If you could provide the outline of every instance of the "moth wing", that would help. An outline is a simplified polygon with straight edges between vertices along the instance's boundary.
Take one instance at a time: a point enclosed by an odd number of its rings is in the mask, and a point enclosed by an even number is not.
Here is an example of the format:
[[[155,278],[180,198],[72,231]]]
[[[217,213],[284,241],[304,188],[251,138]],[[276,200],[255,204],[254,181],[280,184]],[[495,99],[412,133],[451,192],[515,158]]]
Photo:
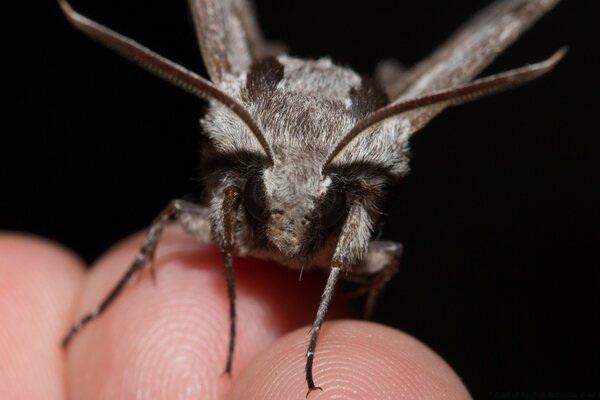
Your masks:
[[[378,83],[382,86],[388,97],[388,98],[393,99],[397,98],[402,89],[406,88],[406,80],[409,75],[409,70],[395,59],[384,59],[377,64],[375,68],[374,75]]]
[[[238,75],[247,71],[252,62],[267,56],[275,55],[283,51],[283,46],[269,43],[264,39],[257,20],[255,11],[251,0],[188,0],[194,23],[201,52],[206,69],[212,81],[218,84],[228,74]]]
[[[449,88],[471,81],[501,53],[542,16],[553,8],[561,0],[498,0],[477,14],[427,58],[413,67],[395,88],[387,88],[394,91],[392,98],[394,103],[413,98],[438,90]],[[419,109],[405,114],[403,118],[409,121],[407,134],[412,133],[420,129],[447,106],[447,103]]]

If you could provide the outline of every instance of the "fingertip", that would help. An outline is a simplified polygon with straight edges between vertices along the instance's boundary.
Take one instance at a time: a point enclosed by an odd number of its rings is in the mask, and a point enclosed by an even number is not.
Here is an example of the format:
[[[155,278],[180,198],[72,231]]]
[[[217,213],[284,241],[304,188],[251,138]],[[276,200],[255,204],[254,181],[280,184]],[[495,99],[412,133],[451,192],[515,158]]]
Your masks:
[[[68,316],[84,274],[83,263],[76,255],[63,247],[48,240],[25,234],[5,233],[0,236],[0,324],[3,328],[0,333],[0,358],[4,366],[3,377],[0,381],[0,392],[7,398],[64,398],[65,393],[64,382],[65,371],[60,339],[66,329]]]
[[[229,307],[222,256],[216,247],[195,242],[178,228],[170,227],[164,233],[157,250],[155,266],[157,277],[155,285],[146,270],[136,277],[101,316],[83,328],[70,344],[69,353],[71,398],[126,398],[143,393],[150,393],[152,398],[174,398],[183,393],[194,398],[218,398],[227,393],[231,380],[223,372],[226,360],[229,325]],[[234,380],[255,355],[285,333],[311,321],[319,300],[323,277],[319,274],[305,274],[302,281],[298,281],[298,275],[271,263],[236,257],[234,261],[237,290],[237,335],[232,374]],[[116,246],[102,257],[91,272],[82,292],[78,316],[97,304],[129,266],[140,246],[142,236],[138,234]]]
[[[226,329],[221,314],[225,309],[220,301],[218,280],[220,271],[215,268],[219,257],[212,247],[196,243],[180,230],[169,227],[164,231],[155,256],[156,281],[152,279],[147,268],[142,269],[127,285],[102,314],[85,326],[73,339],[68,348],[69,398],[127,398],[139,396],[151,398],[168,398],[184,391],[203,394],[207,398],[213,398],[227,385],[228,377],[221,375],[225,358],[211,355],[208,350],[225,348]],[[101,301],[130,266],[141,246],[144,233],[137,233],[123,240],[104,253],[94,265],[83,286],[75,321]]]
[[[359,321],[343,320],[324,323],[317,347],[314,365],[315,382],[324,391],[312,391],[307,398],[312,400],[330,398],[375,399],[422,399],[426,398],[471,399],[469,393],[455,373],[437,354],[417,340],[397,330],[377,324]],[[307,389],[304,372],[306,347],[308,343],[308,328],[302,328],[285,336],[256,358],[232,386],[228,399],[265,399],[302,398]]]
[[[84,272],[84,262],[76,253],[60,244],[45,238],[25,233],[15,232],[2,232],[0,236],[0,252],[2,256],[0,260],[0,267],[6,276],[16,279],[24,277],[30,278],[30,273],[54,275],[66,274],[80,280]]]

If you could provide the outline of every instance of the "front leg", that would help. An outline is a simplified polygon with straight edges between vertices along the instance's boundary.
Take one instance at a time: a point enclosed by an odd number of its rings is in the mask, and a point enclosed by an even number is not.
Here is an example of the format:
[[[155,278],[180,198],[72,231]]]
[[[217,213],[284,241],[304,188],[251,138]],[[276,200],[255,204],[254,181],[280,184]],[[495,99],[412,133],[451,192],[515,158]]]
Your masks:
[[[166,208],[157,216],[148,229],[144,238],[141,248],[128,269],[111,290],[100,303],[76,322],[62,341],[63,347],[67,346],[73,337],[86,325],[101,314],[118,296],[133,276],[145,265],[149,265],[153,274],[152,264],[156,248],[160,239],[161,234],[166,225],[172,220],[177,220],[187,232],[196,239],[203,242],[208,242],[210,238],[208,217],[209,213],[207,208],[182,200],[172,200]]]
[[[350,296],[367,294],[367,297],[363,312],[363,318],[368,319],[371,317],[378,298],[382,290],[389,281],[398,271],[398,267],[403,248],[402,244],[389,241],[372,241],[369,245],[368,251],[363,259],[349,270],[347,274],[343,275],[341,279],[361,285],[359,289],[350,294]]]
[[[326,314],[329,304],[332,299],[334,290],[342,271],[347,269],[347,266],[354,264],[356,259],[368,249],[369,244],[368,239],[370,235],[371,227],[370,221],[367,210],[359,202],[355,202],[350,207],[339,237],[336,246],[330,265],[329,276],[319,304],[318,310],[312,325],[310,333],[310,338],[306,356],[307,358],[305,367],[306,379],[308,387],[307,398],[311,391],[323,389],[315,385],[313,373],[313,365],[316,346],[321,326]]]
[[[226,276],[230,316],[230,330],[228,352],[225,369],[225,373],[230,375],[232,367],[233,357],[235,347],[236,329],[236,295],[235,280],[233,262],[233,252],[235,241],[235,224],[237,209],[240,202],[239,200],[241,191],[235,187],[229,187],[225,189],[221,206],[223,227],[222,236],[219,241],[222,249]]]

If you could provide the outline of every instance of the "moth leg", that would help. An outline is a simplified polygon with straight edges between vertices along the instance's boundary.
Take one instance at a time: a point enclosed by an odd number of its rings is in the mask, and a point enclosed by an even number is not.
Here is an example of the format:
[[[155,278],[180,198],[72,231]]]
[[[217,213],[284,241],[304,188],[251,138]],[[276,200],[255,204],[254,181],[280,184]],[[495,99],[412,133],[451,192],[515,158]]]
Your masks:
[[[208,227],[208,209],[204,207],[182,200],[173,200],[169,204],[154,220],[148,229],[144,238],[141,248],[128,269],[111,290],[100,303],[81,318],[73,325],[62,341],[62,346],[66,347],[75,335],[86,325],[101,314],[114,301],[134,275],[145,265],[152,265],[156,248],[158,244],[162,231],[171,220],[176,219],[183,225],[187,232],[197,239],[204,240],[206,235],[192,229],[204,224]]]
[[[370,319],[381,291],[389,281],[398,271],[398,267],[401,255],[404,247],[399,243],[388,241],[372,241],[369,245],[368,251],[364,258],[356,265],[341,279],[359,284],[362,287],[348,294],[353,296],[368,295],[363,310],[363,318]]]
[[[235,303],[236,297],[233,262],[232,256],[235,240],[235,235],[234,224],[236,217],[237,207],[239,204],[240,190],[234,187],[225,188],[222,206],[223,218],[223,228],[222,249],[224,260],[224,265],[226,274],[227,286],[230,309],[229,308],[230,320],[230,335],[229,339],[228,352],[225,369],[225,374],[231,374],[232,364],[235,345],[236,329],[236,307]]]
[[[307,397],[313,390],[322,390],[322,388],[315,385],[313,377],[312,367],[313,367],[315,349],[321,326],[325,316],[335,288],[342,266],[341,262],[334,260],[332,264],[325,288],[323,292],[316,316],[313,322],[310,334],[309,346],[306,354],[307,358],[305,369],[308,388]]]
[[[201,243],[211,243],[210,219],[209,221],[210,212],[209,208],[184,200],[174,200],[173,202],[177,212],[175,216],[177,221],[184,230],[188,234],[197,241]]]

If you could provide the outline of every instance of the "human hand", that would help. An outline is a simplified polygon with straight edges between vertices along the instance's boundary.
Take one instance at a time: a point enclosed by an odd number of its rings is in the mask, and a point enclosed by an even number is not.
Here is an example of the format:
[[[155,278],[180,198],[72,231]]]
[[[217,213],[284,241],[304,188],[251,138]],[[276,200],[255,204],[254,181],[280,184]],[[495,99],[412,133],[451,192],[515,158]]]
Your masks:
[[[304,363],[310,323],[314,316],[324,282],[318,274],[305,274],[300,282],[297,273],[257,260],[236,258],[235,262],[238,297],[238,332],[232,377],[223,374],[228,336],[228,304],[221,255],[214,247],[195,243],[179,229],[172,227],[165,231],[156,256],[156,284],[146,271],[133,280],[107,311],[77,334],[66,350],[59,344],[72,323],[99,302],[129,265],[142,242],[140,233],[127,239],[110,250],[87,272],[79,259],[56,244],[23,235],[0,235],[0,398],[9,399],[305,399]],[[309,399],[469,399],[470,395],[458,377],[442,359],[417,340],[395,329],[364,321],[331,319],[349,314],[342,297],[338,296],[321,331],[314,364],[315,381],[325,390],[311,393]]]

